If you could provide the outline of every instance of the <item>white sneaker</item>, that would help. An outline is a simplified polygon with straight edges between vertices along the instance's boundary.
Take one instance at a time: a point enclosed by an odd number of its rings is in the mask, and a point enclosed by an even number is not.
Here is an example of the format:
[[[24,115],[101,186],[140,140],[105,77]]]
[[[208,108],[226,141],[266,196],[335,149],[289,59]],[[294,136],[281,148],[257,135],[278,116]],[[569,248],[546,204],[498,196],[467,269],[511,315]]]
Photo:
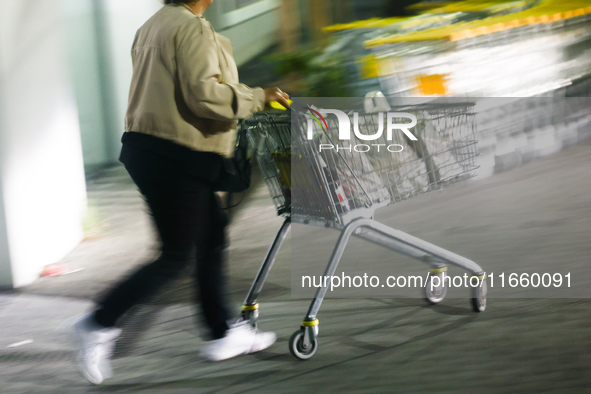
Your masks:
[[[201,351],[201,354],[212,361],[219,361],[231,358],[239,355],[248,354],[264,350],[272,345],[276,341],[276,337],[275,333],[269,332],[270,333],[258,332],[252,328],[248,322],[243,322],[231,326],[223,338],[208,342]]]
[[[77,345],[80,349],[78,355],[78,364],[84,377],[92,383],[98,385],[113,375],[110,363],[110,358],[112,354],[116,340],[121,335],[121,329],[117,328],[103,328],[99,326],[91,320],[90,314],[83,317],[73,324],[73,329]]]

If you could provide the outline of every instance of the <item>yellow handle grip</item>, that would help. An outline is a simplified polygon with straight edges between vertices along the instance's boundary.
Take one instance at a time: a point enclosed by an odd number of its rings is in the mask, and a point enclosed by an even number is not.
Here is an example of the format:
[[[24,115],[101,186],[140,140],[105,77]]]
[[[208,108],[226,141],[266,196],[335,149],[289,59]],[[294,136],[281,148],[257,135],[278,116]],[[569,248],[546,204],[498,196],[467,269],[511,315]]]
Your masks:
[[[284,110],[288,109],[286,108],[281,104],[277,101],[273,101],[269,102],[269,107],[273,109],[280,110]],[[292,100],[288,100],[289,104],[291,105],[293,101]]]

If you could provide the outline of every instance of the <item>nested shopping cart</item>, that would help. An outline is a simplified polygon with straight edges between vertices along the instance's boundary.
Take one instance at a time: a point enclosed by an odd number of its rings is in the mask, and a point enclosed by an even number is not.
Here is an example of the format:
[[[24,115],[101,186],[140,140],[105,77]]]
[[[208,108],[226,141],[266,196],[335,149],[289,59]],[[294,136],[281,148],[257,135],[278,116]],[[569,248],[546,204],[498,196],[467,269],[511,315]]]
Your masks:
[[[396,147],[361,153],[347,149],[347,145],[366,144],[355,134],[350,141],[338,141],[338,128],[336,116],[326,116],[326,124],[301,111],[267,112],[258,114],[243,123],[250,141],[255,148],[258,162],[278,213],[285,218],[266,256],[243,305],[242,317],[256,327],[259,314],[257,300],[283,242],[293,222],[332,228],[341,232],[324,274],[330,278],[335,272],[351,236],[355,236],[418,260],[430,266],[431,270],[423,290],[424,299],[433,304],[441,302],[446,294],[444,277],[448,265],[460,267],[478,278],[478,286],[471,287],[471,304],[475,312],[483,312],[486,306],[486,276],[481,267],[468,259],[415,237],[377,222],[373,219],[376,209],[474,176],[478,152],[475,124],[474,104],[444,102],[392,108],[390,112],[412,114],[418,121],[412,131],[418,140],[412,140],[403,133],[393,134],[391,140],[386,141],[386,133],[370,143]],[[290,351],[297,359],[306,360],[314,356],[318,349],[318,312],[327,291],[327,283],[318,288],[300,329],[293,334],[289,342]],[[359,133],[373,135],[381,124],[380,118],[384,113],[359,113]],[[345,149],[318,150],[320,144],[338,144]],[[398,123],[408,123],[408,119],[400,119]]]

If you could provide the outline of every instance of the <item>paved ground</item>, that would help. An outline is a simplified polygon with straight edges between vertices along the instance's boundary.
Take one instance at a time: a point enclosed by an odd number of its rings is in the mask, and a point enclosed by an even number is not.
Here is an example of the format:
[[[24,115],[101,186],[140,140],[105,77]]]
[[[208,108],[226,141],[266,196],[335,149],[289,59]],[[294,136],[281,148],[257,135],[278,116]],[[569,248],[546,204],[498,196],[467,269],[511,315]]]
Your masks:
[[[120,168],[112,168],[89,185],[89,195],[99,212],[103,227],[64,260],[82,271],[68,276],[42,279],[17,292],[0,294],[0,393],[227,393],[364,392],[588,392],[591,385],[590,301],[586,299],[490,299],[487,311],[478,315],[471,313],[467,299],[451,298],[436,307],[427,307],[420,298],[394,299],[383,298],[327,300],[321,309],[320,350],[310,362],[295,361],[287,349],[287,341],[307,309],[308,300],[291,299],[290,242],[286,243],[261,298],[261,326],[277,332],[279,340],[270,350],[220,363],[210,363],[197,356],[201,344],[198,312],[191,306],[192,292],[188,275],[151,303],[138,308],[123,322],[127,332],[118,346],[114,363],[117,376],[100,387],[88,386],[70,364],[73,349],[59,329],[67,319],[89,309],[97,292],[153,255],[152,234],[140,197]],[[377,219],[476,260],[489,269],[589,270],[589,260],[591,149],[589,141],[514,170],[392,206],[380,212]],[[275,216],[263,184],[258,184],[245,199],[230,230],[229,273],[234,304],[238,307],[281,220]],[[308,249],[325,254],[334,234],[315,230],[319,239]],[[388,254],[396,268],[405,269],[406,262]],[[349,254],[354,261],[362,246],[354,245]],[[15,348],[6,346],[26,340],[34,341]]]

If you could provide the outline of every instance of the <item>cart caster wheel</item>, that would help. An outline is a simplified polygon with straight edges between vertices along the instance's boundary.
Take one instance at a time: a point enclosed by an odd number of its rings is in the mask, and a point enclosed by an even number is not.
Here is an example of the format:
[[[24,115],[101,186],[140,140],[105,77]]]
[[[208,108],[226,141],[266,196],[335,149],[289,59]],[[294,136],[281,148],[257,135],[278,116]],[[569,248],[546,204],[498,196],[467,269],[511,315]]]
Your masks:
[[[256,330],[258,330],[259,327],[258,322],[258,316],[254,316],[253,314],[243,314],[242,316],[242,320],[246,322],[250,325],[250,327]]]
[[[255,304],[255,306],[247,306],[243,307],[242,316],[243,321],[247,321],[252,328],[256,330],[257,328],[258,330],[258,316],[259,318],[258,304]]]
[[[441,272],[436,274],[432,274],[423,289],[424,297],[427,302],[432,305],[440,303],[445,297],[447,292],[447,288],[444,283],[445,272]],[[433,283],[435,277],[437,277],[436,283]],[[434,286],[438,284],[440,286]]]
[[[471,303],[473,311],[479,313],[485,311],[487,302],[486,298],[487,290],[487,284],[486,277],[481,280],[478,287],[473,287],[471,290],[472,294]]]
[[[319,346],[319,342],[317,337],[315,337],[313,342],[305,349],[303,342],[305,331],[301,329],[294,333],[291,337],[289,341],[289,349],[291,354],[298,359],[303,360],[309,360],[315,355],[318,350]]]

